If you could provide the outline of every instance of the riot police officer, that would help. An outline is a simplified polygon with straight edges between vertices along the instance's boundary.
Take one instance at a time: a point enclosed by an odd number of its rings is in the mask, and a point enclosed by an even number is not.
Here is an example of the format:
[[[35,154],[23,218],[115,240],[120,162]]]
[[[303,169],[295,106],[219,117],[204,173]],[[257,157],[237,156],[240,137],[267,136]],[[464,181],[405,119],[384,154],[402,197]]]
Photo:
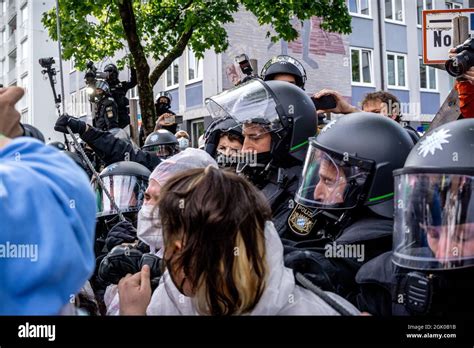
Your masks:
[[[115,64],[109,64],[105,66],[104,71],[108,73],[107,83],[109,84],[110,88],[110,93],[112,97],[115,101],[117,105],[118,120],[118,124],[120,128],[125,128],[130,124],[129,107],[129,101],[127,97],[126,98],[126,93],[137,85],[137,79],[136,70],[133,68],[131,68],[131,81],[119,81],[119,72]]]
[[[413,315],[448,316],[471,315],[474,304],[474,159],[472,152],[472,141],[474,137],[474,119],[465,119],[444,124],[424,135],[410,153],[403,168],[394,172],[395,184],[395,198],[393,252],[388,252],[374,259],[359,270],[356,279],[360,286],[360,293],[358,297],[358,307],[375,315]]]
[[[101,80],[97,80],[95,84],[95,89],[94,98],[96,105],[96,110],[93,122],[93,126],[101,130],[106,131],[113,128],[117,128],[119,125],[118,120],[118,116],[117,105],[114,100],[110,95],[110,88],[107,82]]]
[[[160,129],[150,134],[146,139],[143,147],[142,148],[143,151],[150,152],[152,153],[161,159],[165,159],[174,155],[180,152],[179,143],[175,135],[168,131],[164,129]]]
[[[206,99],[206,105],[212,117],[216,119],[231,117],[242,126],[242,132],[244,139],[242,150],[242,159],[237,165],[237,172],[245,176],[260,189],[267,198],[272,209],[273,221],[278,232],[282,235],[287,229],[287,220],[290,213],[293,198],[298,186],[308,142],[308,138],[316,134],[317,124],[314,105],[311,100],[302,89],[288,83],[280,81],[269,81],[265,82],[259,79],[253,79],[232,89],[210,98]]]
[[[241,151],[244,139],[242,132],[242,128],[233,118],[229,117],[228,118],[218,119],[211,123],[204,134],[205,144],[204,150],[215,159],[220,167],[237,167],[237,161]]]
[[[277,80],[289,82],[296,85],[304,90],[305,83],[307,78],[305,70],[303,66],[299,61],[292,57],[285,55],[278,55],[269,60],[263,67],[261,72],[261,76],[264,81]]]
[[[400,125],[391,119],[368,113],[357,113],[348,117],[344,116],[327,124],[316,138],[311,138],[301,184],[295,196],[296,204],[288,220],[290,228],[284,237],[297,242],[292,246],[287,246],[285,261],[289,267],[304,273],[323,289],[335,292],[354,302],[358,287],[355,282],[355,275],[359,268],[369,260],[391,249],[393,222],[393,182],[392,171],[402,167],[413,145],[410,137]]]

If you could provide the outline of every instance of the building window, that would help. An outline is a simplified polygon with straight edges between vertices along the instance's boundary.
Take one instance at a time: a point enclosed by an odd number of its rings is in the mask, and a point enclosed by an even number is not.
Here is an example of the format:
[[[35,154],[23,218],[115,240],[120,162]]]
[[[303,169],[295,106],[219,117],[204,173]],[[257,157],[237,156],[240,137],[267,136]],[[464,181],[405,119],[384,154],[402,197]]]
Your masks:
[[[191,123],[191,132],[192,146],[196,148],[198,148],[199,144],[199,140],[200,136],[204,134],[205,131],[204,122],[201,118],[201,120],[193,120]]]
[[[76,113],[77,107],[77,93],[75,92],[70,94],[71,99],[70,110],[70,115],[73,116],[77,116],[77,111]]]
[[[350,14],[358,16],[363,16],[370,17],[370,1],[368,0],[349,0],[349,10]]]
[[[417,0],[417,25],[420,26],[422,25],[423,16],[422,15],[422,11],[425,10],[430,10],[434,9],[434,1],[432,0]]]
[[[86,90],[86,88],[82,88],[79,92],[79,99],[78,112],[78,116],[82,116],[87,115],[87,111],[88,97]]]
[[[367,49],[351,48],[351,61],[352,79],[352,83],[358,85],[373,85],[372,70],[372,51]]]
[[[446,9],[462,9],[463,7],[463,5],[462,4],[448,1],[445,2],[446,6]]]
[[[25,6],[21,8],[21,18],[23,25],[25,25],[26,27],[26,23],[28,19],[28,7],[26,4]]]
[[[404,2],[401,0],[385,0],[385,16],[386,20],[395,22],[404,23]]]
[[[435,68],[430,66],[424,65],[423,63],[423,59],[419,57],[420,77],[420,88],[425,90],[436,91],[437,91],[437,72]]]
[[[407,88],[407,78],[406,59],[406,55],[400,54],[391,53],[387,53],[387,62],[388,84],[389,87],[396,87]]]
[[[178,58],[167,68],[165,76],[166,84],[166,88],[170,89],[173,88],[177,87],[179,83],[179,58]]]
[[[197,59],[193,51],[189,48],[188,47],[186,56],[187,60],[187,80],[188,82],[192,82],[202,80],[202,77],[203,63],[202,59]]]

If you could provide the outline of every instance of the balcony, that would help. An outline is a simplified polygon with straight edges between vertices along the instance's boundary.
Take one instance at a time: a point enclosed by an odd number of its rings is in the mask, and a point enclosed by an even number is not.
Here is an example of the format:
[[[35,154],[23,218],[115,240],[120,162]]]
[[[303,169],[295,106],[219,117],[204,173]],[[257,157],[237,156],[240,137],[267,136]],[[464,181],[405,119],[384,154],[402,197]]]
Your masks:
[[[8,54],[9,54],[15,50],[17,46],[16,39],[16,32],[14,32],[10,37],[8,41]]]
[[[17,81],[17,72],[16,68],[14,68],[8,72],[7,81],[8,81],[8,85],[12,85],[13,83]]]

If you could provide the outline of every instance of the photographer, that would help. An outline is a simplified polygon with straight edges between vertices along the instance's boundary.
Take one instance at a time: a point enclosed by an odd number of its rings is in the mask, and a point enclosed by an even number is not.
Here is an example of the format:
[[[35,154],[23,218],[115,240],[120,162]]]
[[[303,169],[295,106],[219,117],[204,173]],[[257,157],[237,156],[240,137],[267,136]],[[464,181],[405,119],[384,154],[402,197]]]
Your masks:
[[[93,122],[94,127],[104,131],[119,127],[118,112],[117,105],[114,100],[110,95],[110,88],[107,82],[98,79],[95,83],[95,90],[94,101],[96,104],[96,110]]]
[[[155,101],[155,107],[157,119],[154,130],[155,131],[162,129],[164,129],[174,134],[176,133],[177,129],[177,125],[175,117],[176,114],[170,109],[172,100],[171,96],[168,92],[164,91],[159,93]],[[145,132],[143,125],[140,129],[139,138],[140,146],[144,146],[143,145],[146,139]]]
[[[170,109],[172,100],[171,95],[167,92],[160,92],[156,99],[155,105],[156,113],[158,118],[157,123],[155,130],[162,129],[166,129],[172,133],[176,133],[177,126],[176,121],[174,117],[176,114]]]
[[[396,96],[386,91],[379,91],[366,94],[361,104],[362,107],[362,111],[366,112],[377,113],[392,119],[403,126],[410,136],[415,145],[420,138],[419,134],[411,126],[402,124],[401,113],[400,114],[401,106],[400,102]],[[344,97],[339,92],[328,89],[324,89],[313,95],[313,98],[318,99],[324,96],[332,96],[336,102],[336,106],[335,108],[317,111],[325,113],[329,112],[343,114],[348,114],[360,112],[357,108],[348,103]]]
[[[126,98],[126,93],[137,85],[137,79],[136,70],[133,68],[130,69],[131,75],[130,81],[119,81],[119,72],[117,66],[114,64],[109,64],[105,66],[104,70],[107,74],[107,78],[106,80],[110,87],[110,92],[112,97],[115,101],[117,105],[118,109],[118,119],[119,127],[123,128],[127,127],[130,123],[129,108],[129,101],[127,97]]]
[[[30,257],[0,257],[1,296],[0,315],[56,315],[67,312],[71,315],[71,295],[76,295],[92,273],[94,266],[93,244],[95,219],[95,199],[86,176],[73,161],[53,147],[46,145],[35,139],[21,136],[23,132],[19,122],[20,115],[14,106],[24,94],[24,90],[16,86],[0,90],[0,164],[0,218],[1,224],[0,245],[19,248],[26,248]]]

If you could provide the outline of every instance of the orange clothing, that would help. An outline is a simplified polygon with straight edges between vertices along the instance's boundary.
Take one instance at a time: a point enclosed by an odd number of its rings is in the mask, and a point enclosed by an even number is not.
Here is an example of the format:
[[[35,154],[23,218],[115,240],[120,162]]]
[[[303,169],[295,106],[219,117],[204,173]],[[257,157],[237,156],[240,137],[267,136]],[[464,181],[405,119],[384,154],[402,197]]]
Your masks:
[[[455,87],[458,92],[459,96],[460,109],[463,117],[466,118],[474,118],[474,85],[467,81],[456,81]]]

